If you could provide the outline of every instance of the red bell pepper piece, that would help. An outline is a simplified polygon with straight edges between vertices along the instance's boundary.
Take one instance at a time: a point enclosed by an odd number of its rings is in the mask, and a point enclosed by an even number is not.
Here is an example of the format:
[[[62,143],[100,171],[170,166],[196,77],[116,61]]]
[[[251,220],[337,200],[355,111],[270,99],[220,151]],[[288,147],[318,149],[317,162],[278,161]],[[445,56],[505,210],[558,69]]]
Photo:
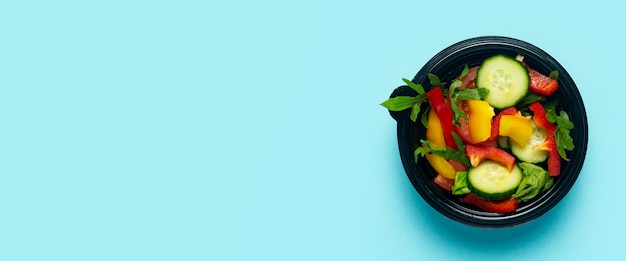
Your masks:
[[[556,139],[554,133],[556,129],[555,125],[548,121],[546,117],[546,110],[539,102],[535,102],[531,104],[530,103],[529,108],[534,114],[533,119],[536,125],[540,127],[545,128],[547,133],[546,143],[541,147],[547,148],[548,154],[548,172],[550,176],[557,176],[560,174],[561,162],[560,154],[558,152],[556,144]]]
[[[458,149],[455,143],[452,135],[452,131],[454,130],[453,120],[453,116],[452,111],[450,107],[445,101],[441,88],[436,87],[426,93],[428,98],[431,106],[436,113],[441,123],[442,128],[445,142],[447,147],[454,149]]]
[[[507,200],[500,201],[496,201],[483,199],[473,194],[467,194],[462,200],[462,202],[471,204],[489,212],[499,213],[503,214],[512,212],[516,210],[518,206],[517,200],[515,198],[511,198]]]
[[[530,85],[529,87],[530,91],[534,92],[541,95],[547,96],[555,92],[558,88],[558,81],[548,77],[533,69],[528,68],[530,80]]]
[[[503,115],[514,115],[518,113],[518,110],[514,107],[509,107],[499,112],[494,118],[492,122],[491,135],[489,139],[493,140],[498,136],[499,132],[499,130],[500,120]]]
[[[466,147],[466,153],[470,161],[471,165],[475,167],[481,162],[485,159],[490,159],[499,163],[507,167],[510,172],[514,167],[515,161],[515,157],[503,150],[496,147],[484,146],[476,146],[467,144]]]

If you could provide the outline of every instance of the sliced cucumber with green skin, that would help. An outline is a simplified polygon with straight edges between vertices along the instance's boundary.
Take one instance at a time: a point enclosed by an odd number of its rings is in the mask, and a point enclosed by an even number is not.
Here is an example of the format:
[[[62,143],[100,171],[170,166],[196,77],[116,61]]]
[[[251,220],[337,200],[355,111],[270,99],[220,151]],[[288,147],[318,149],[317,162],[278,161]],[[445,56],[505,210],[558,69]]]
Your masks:
[[[530,78],[526,67],[520,62],[508,56],[502,55],[495,55],[484,60],[477,73],[476,86],[488,89],[490,93],[483,99],[495,108],[502,109],[513,106],[523,99],[529,89]]]
[[[510,173],[505,166],[494,161],[489,160],[485,160],[475,167],[469,169],[467,176],[467,182],[469,190],[476,195],[487,200],[504,200],[509,198],[517,189],[522,180],[522,170],[515,164],[513,169]]]
[[[548,152],[534,147],[538,145],[543,143],[547,137],[546,130],[537,126],[532,121],[533,125],[533,130],[530,138],[527,144],[521,145],[509,139],[509,142],[511,149],[512,154],[518,158],[519,160],[531,163],[537,163],[545,161],[548,157]]]

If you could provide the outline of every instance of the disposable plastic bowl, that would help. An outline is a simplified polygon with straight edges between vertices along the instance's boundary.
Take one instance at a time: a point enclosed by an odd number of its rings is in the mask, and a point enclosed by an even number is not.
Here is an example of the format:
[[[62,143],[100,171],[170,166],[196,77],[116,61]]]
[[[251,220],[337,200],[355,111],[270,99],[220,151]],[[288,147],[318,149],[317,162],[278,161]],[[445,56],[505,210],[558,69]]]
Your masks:
[[[410,119],[410,110],[389,113],[397,122],[397,136],[401,160],[407,175],[415,189],[427,203],[440,213],[451,219],[471,226],[491,228],[504,228],[526,223],[543,215],[560,202],[570,190],[580,174],[585,158],[587,148],[588,132],[587,118],[583,101],[575,83],[563,66],[546,52],[531,44],[517,39],[497,36],[484,36],[469,39],[456,43],[444,49],[429,60],[417,73],[412,81],[423,85],[427,90],[431,88],[428,78],[428,73],[432,73],[440,77],[442,82],[451,82],[462,70],[466,63],[469,67],[480,65],[484,59],[496,54],[504,54],[513,57],[519,54],[525,56],[524,61],[532,68],[546,75],[557,69],[559,73],[558,77],[559,89],[548,98],[558,99],[559,107],[567,111],[575,127],[571,132],[575,147],[569,155],[570,161],[562,161],[561,174],[555,178],[551,188],[530,201],[521,203],[515,212],[504,214],[491,213],[461,202],[461,197],[455,196],[434,183],[434,179],[437,174],[425,160],[414,161],[414,151],[419,144],[419,139],[425,139],[425,127],[418,121],[413,123]],[[390,97],[401,95],[417,95],[412,89],[406,86],[400,86],[393,91]]]

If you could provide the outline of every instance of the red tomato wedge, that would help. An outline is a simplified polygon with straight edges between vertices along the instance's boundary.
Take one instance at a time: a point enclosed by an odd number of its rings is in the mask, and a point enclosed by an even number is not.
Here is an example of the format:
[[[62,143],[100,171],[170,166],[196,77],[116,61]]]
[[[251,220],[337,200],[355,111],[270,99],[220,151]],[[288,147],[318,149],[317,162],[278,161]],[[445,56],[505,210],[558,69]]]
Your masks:
[[[534,92],[541,95],[547,96],[555,92],[558,88],[558,81],[548,77],[533,69],[528,68],[530,79],[530,85],[529,87],[530,91]]]
[[[460,87],[458,89],[470,88],[471,89],[475,88],[475,81],[479,67],[480,66],[474,66],[476,67],[469,68],[468,73],[465,77],[461,79],[462,83]]]
[[[451,191],[452,187],[454,184],[454,179],[449,179],[439,174],[435,177],[434,182],[442,188],[446,190]]]

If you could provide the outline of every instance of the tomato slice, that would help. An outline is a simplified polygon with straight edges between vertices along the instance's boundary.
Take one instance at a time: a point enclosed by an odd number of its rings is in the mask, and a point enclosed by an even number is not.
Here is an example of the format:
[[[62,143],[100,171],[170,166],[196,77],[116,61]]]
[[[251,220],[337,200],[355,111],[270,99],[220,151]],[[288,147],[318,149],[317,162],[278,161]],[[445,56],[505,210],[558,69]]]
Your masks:
[[[533,69],[528,68],[530,80],[530,85],[529,87],[530,91],[534,92],[541,95],[547,96],[555,92],[558,88],[558,82],[553,79],[548,77]]]
[[[449,179],[439,174],[435,177],[434,182],[442,188],[446,190],[451,191],[452,187],[454,184],[454,179]]]
[[[465,77],[461,79],[462,84],[461,85],[458,89],[463,89],[468,88],[473,89],[477,86],[475,86],[475,82],[477,74],[477,72],[479,68],[479,66],[477,66],[469,68],[468,73]]]

